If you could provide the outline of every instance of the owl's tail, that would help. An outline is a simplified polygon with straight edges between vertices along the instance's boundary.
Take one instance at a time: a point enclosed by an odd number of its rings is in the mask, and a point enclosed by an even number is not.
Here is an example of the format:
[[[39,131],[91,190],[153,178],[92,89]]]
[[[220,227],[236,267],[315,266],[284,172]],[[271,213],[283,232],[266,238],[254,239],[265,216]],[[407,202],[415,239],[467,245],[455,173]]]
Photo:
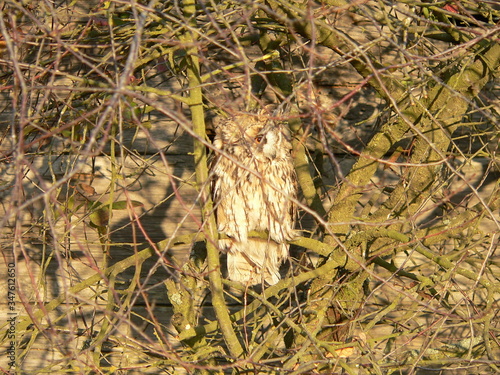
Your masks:
[[[288,254],[288,244],[279,243],[269,240],[249,239],[245,242],[241,242],[225,239],[223,245],[227,250],[227,262],[228,276],[230,280],[237,281],[247,285],[260,284],[264,282],[274,286],[280,279],[279,269],[281,264],[286,258]]]

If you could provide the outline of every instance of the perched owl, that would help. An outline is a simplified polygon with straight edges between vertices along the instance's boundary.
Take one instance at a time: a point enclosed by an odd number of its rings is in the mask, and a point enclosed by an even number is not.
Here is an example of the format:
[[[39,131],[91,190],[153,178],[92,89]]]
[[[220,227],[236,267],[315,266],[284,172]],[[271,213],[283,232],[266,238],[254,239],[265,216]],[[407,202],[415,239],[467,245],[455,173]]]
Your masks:
[[[273,285],[280,280],[279,267],[288,255],[288,246],[286,242],[295,236],[294,227],[295,219],[296,177],[291,155],[291,145],[286,125],[271,120],[263,115],[242,114],[215,124],[216,135],[213,144],[218,151],[211,166],[214,198],[219,232],[230,238],[219,240],[219,248],[227,253],[227,266],[229,279],[249,285],[266,283]],[[268,239],[247,238],[250,231],[268,232]]]

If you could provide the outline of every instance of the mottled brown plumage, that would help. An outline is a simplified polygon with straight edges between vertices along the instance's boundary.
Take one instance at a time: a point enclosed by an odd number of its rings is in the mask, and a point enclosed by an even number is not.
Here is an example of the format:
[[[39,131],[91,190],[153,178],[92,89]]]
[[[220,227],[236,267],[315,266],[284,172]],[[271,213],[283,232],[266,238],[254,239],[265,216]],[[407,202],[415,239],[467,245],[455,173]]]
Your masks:
[[[251,285],[266,282],[272,285],[280,280],[279,267],[288,255],[288,246],[286,242],[294,237],[295,207],[293,201],[296,197],[296,178],[291,155],[291,145],[286,125],[272,120],[263,115],[242,114],[216,123],[216,133],[214,145],[218,151],[211,167],[213,178],[213,190],[219,231],[230,238],[219,240],[220,249],[227,252],[227,265],[229,279]],[[248,238],[249,231],[268,232],[269,239]]]

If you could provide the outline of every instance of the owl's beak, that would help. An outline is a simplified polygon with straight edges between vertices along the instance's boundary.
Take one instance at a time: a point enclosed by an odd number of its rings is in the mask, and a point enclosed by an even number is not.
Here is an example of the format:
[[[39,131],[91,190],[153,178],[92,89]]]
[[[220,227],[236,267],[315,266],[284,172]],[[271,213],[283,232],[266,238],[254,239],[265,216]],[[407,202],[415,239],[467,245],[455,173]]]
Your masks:
[[[277,150],[275,146],[271,143],[267,141],[263,144],[262,145],[262,151],[264,155],[265,156],[270,160],[272,160],[276,158],[277,154]]]

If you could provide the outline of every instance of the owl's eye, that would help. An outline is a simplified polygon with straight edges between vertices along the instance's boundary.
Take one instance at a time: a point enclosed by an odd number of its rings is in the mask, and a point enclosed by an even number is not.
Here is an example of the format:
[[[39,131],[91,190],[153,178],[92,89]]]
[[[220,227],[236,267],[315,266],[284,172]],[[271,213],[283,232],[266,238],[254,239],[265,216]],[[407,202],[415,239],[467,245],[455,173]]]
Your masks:
[[[258,135],[255,137],[255,141],[258,143],[260,143],[264,137],[262,136],[264,135]]]

